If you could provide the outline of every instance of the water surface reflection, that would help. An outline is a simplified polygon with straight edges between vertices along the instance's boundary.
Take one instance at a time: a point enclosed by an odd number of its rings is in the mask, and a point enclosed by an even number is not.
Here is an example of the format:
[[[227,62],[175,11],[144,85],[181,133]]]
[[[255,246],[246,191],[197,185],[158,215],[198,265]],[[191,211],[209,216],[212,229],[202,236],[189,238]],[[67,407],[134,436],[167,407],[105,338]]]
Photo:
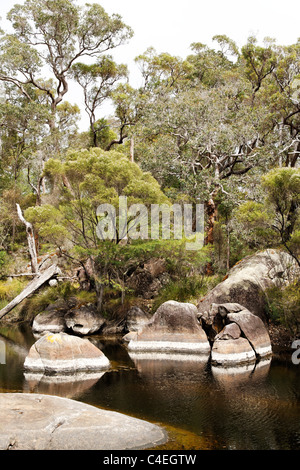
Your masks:
[[[92,342],[100,348],[111,362],[111,368],[98,376],[53,377],[25,375],[23,369],[24,360],[27,352],[35,340],[25,327],[20,329],[0,329],[0,339],[5,341],[6,355],[6,364],[0,364],[0,391],[27,391],[70,397],[93,405],[110,409],[155,422],[181,429],[183,433],[193,433],[211,443],[211,448],[220,449],[300,449],[300,391],[299,366],[293,365],[291,361],[276,359],[260,362],[249,367],[224,369],[219,367],[211,367],[208,356],[183,358],[178,356],[174,357],[135,355],[129,354],[125,345],[120,341],[107,341],[97,337],[91,337]]]

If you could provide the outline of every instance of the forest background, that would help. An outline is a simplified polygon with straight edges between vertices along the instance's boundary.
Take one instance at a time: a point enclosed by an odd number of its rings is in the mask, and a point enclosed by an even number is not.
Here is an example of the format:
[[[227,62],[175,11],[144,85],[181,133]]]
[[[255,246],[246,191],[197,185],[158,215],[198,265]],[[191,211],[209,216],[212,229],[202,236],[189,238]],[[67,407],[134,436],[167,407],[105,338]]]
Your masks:
[[[299,266],[300,226],[299,220],[300,184],[299,156],[300,150],[300,41],[283,45],[269,37],[259,41],[253,33],[241,46],[225,34],[215,34],[210,45],[193,42],[187,55],[183,57],[149,47],[137,55],[135,62],[140,74],[139,85],[131,83],[126,61],[118,62],[112,53],[134,39],[134,30],[117,14],[108,14],[99,3],[85,5],[69,0],[27,0],[21,5],[15,5],[7,15],[8,29],[1,31],[0,79],[1,83],[0,121],[1,152],[0,169],[0,299],[3,306],[22,290],[29,280],[17,276],[29,260],[26,227],[17,207],[34,230],[37,258],[53,252],[60,257],[69,280],[54,288],[43,290],[27,308],[26,316],[58,297],[75,294],[95,303],[99,311],[108,317],[124,315],[139,295],[128,281],[131,274],[154,258],[165,260],[169,280],[150,301],[152,310],[165,300],[194,301],[222,279],[231,267],[245,256],[267,248],[280,248],[288,252]],[[95,211],[100,204],[107,203],[117,206],[119,196],[127,196],[129,204],[205,204],[205,248],[196,252],[186,251],[184,240],[141,240],[124,244],[120,238],[113,242],[100,240],[96,233],[99,218]],[[299,281],[284,289],[273,289],[269,296],[269,317],[299,333]],[[84,268],[88,281],[84,289],[73,275],[79,267]],[[74,90],[81,94],[77,104],[67,101]],[[80,128],[80,115],[86,114],[88,129]],[[103,114],[109,102],[110,115]]]

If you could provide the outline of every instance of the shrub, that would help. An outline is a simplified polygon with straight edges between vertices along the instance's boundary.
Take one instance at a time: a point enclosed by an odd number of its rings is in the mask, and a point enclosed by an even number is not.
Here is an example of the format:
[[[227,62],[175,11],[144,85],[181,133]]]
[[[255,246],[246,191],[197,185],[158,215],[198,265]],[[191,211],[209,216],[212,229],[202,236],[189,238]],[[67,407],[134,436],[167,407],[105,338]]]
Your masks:
[[[196,303],[202,297],[207,294],[207,292],[220,282],[219,276],[214,276],[208,277],[199,275],[195,275],[178,280],[174,280],[169,283],[162,289],[152,305],[152,312],[154,313],[161,304],[167,301],[172,300],[180,302],[185,302]]]
[[[275,287],[268,289],[267,293],[268,297],[268,311],[270,318],[270,320],[276,324],[281,324],[288,328],[294,335],[298,336],[300,333],[300,280],[298,280],[284,288]]]

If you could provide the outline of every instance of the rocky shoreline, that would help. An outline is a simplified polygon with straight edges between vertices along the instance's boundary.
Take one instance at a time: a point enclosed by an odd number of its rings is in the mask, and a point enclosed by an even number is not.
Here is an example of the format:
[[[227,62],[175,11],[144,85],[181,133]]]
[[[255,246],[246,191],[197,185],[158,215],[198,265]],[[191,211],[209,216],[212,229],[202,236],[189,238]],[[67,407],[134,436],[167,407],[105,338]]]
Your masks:
[[[131,308],[121,321],[109,320],[101,315],[93,303],[83,303],[75,297],[59,299],[34,316],[31,327],[35,337],[40,339],[33,347],[25,363],[27,370],[50,370],[55,373],[67,367],[73,370],[98,366],[104,368],[105,358],[96,357],[98,353],[88,350],[87,344],[83,338],[94,335],[109,336],[121,336],[130,351],[134,353],[162,353],[209,354],[213,363],[222,366],[254,362],[275,352],[290,352],[293,339],[287,330],[281,326],[270,324],[266,316],[267,290],[270,286],[285,286],[299,274],[293,260],[287,253],[276,250],[267,250],[245,258],[231,269],[224,280],[195,304],[170,300],[160,305],[154,314],[150,315],[137,306]]]

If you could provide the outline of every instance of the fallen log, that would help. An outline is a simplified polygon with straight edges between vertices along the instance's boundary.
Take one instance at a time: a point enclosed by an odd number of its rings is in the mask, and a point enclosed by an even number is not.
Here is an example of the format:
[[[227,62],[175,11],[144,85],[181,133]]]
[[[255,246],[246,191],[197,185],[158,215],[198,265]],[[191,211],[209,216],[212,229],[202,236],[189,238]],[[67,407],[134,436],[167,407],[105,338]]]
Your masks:
[[[2,274],[0,278],[0,279],[7,278],[25,277],[35,277],[40,276],[40,273],[21,273],[19,274]]]
[[[0,319],[2,318],[26,298],[33,293],[40,287],[45,283],[55,276],[61,273],[61,272],[57,265],[52,265],[46,270],[30,282],[21,293],[17,296],[7,305],[0,311]]]

